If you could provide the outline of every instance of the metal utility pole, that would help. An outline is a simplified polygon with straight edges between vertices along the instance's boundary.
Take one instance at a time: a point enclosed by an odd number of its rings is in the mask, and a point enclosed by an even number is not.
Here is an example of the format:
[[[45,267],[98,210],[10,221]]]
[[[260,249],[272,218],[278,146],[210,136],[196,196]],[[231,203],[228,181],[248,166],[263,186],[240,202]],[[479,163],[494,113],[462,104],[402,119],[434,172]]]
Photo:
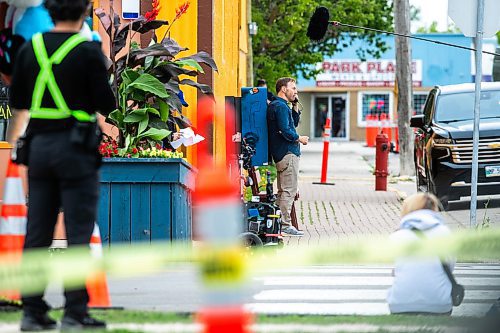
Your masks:
[[[477,197],[478,164],[479,142],[480,108],[480,96],[482,76],[482,56],[481,52],[483,47],[483,42],[484,10],[484,0],[478,0],[477,5],[477,28],[475,40],[476,47],[475,60],[476,67],[475,86],[474,124],[473,139],[473,153],[471,181],[471,194],[470,217],[470,227],[476,227]]]
[[[413,165],[413,151],[412,138],[413,132],[409,125],[412,107],[412,85],[411,56],[411,44],[409,38],[395,36],[396,56],[396,81],[398,94],[397,99],[398,127],[399,132],[400,162],[400,175],[410,175],[414,174]],[[409,0],[394,0],[395,33],[410,35],[410,9]]]

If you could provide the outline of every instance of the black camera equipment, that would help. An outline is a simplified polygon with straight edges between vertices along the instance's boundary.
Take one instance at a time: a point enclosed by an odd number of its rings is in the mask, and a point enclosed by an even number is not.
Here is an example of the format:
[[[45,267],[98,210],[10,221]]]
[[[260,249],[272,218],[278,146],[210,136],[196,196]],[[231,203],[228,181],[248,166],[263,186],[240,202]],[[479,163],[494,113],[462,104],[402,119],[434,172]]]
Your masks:
[[[248,171],[248,177],[245,181],[245,186],[251,187],[252,195],[252,200],[244,203],[245,215],[245,231],[240,237],[246,246],[279,245],[283,243],[280,231],[281,213],[278,206],[274,203],[276,198],[273,192],[273,186],[271,180],[271,172],[267,170],[266,179],[266,194],[260,194],[256,171],[252,163],[252,158],[256,151],[256,144],[258,140],[258,136],[253,133],[247,133],[242,139],[240,158],[244,169]]]

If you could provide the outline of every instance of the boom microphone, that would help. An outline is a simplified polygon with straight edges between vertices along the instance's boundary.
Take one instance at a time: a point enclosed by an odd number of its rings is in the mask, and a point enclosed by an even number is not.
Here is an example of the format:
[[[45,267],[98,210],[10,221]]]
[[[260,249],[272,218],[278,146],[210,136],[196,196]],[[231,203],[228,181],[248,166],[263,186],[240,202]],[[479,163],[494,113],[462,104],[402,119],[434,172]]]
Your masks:
[[[310,39],[314,41],[318,41],[322,40],[326,33],[328,28],[329,22],[329,17],[330,17],[328,9],[324,7],[317,7],[310,20],[307,31],[307,35]]]

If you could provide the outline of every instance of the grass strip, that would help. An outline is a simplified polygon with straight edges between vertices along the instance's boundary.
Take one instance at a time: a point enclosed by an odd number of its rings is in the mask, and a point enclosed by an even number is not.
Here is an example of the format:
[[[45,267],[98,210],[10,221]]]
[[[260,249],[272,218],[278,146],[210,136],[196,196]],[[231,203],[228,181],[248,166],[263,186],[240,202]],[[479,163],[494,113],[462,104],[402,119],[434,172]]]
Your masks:
[[[440,316],[418,315],[413,316],[405,315],[387,315],[371,316],[353,315],[349,316],[345,315],[340,316],[330,315],[258,315],[256,318],[256,324],[310,324],[321,325],[344,324],[366,324],[382,326],[393,326],[391,325],[404,326],[431,327],[435,326],[456,327],[469,327],[478,323],[480,319],[473,317],[454,317]],[[177,313],[153,311],[117,310],[91,310],[92,315],[109,323],[134,323],[138,324],[151,323],[194,323],[194,314],[190,313]],[[0,323],[6,323],[19,322],[21,318],[21,311],[14,311],[6,312],[0,310]],[[53,310],[49,314],[56,319],[60,320],[63,314],[63,310]]]

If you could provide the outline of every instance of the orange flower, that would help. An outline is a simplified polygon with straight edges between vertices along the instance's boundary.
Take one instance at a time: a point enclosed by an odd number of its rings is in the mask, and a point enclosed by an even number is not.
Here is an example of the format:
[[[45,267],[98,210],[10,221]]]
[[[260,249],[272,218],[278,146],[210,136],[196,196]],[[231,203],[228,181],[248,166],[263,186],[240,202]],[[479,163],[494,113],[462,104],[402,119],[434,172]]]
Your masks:
[[[179,6],[176,10],[176,15],[175,19],[177,19],[181,17],[182,15],[186,13],[190,5],[190,1],[186,1],[185,3]]]

